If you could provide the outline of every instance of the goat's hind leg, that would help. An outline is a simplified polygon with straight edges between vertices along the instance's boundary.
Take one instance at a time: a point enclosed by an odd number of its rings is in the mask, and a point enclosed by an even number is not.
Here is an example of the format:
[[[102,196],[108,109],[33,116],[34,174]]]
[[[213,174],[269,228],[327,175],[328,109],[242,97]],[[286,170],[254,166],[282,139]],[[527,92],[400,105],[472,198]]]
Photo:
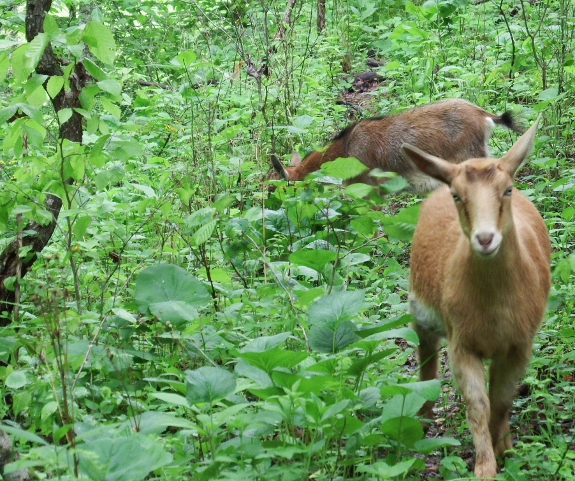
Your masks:
[[[491,410],[491,415],[489,425],[493,445],[496,455],[501,455],[507,450],[512,448],[512,443],[509,431],[509,413],[516,391],[517,384],[528,362],[531,352],[530,347],[525,350],[513,349],[507,356],[493,359],[489,371],[489,395]]]
[[[418,356],[420,365],[419,368],[419,381],[426,381],[438,378],[438,360],[439,356],[438,352],[441,338],[436,333],[428,331],[415,324],[413,326],[419,338]],[[434,401],[426,401],[420,410],[418,414],[424,418],[429,420],[433,418],[432,409],[434,405]],[[424,429],[429,429],[429,424],[425,422],[423,424]]]

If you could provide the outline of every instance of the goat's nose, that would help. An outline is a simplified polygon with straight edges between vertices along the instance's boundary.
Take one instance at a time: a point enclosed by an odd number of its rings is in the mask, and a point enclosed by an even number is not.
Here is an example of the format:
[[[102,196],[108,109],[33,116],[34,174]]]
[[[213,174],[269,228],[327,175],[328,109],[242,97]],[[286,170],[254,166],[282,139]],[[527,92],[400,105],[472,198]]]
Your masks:
[[[476,233],[476,238],[481,247],[485,248],[489,247],[493,239],[494,235],[493,233],[478,233],[477,235]]]

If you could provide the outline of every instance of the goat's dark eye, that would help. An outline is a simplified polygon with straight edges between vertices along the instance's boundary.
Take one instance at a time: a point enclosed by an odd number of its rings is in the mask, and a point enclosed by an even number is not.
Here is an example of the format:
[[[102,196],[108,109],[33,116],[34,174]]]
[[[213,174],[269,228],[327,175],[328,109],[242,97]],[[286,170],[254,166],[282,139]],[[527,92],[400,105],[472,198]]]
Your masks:
[[[506,189],[504,193],[504,196],[508,196],[507,197],[511,196],[512,192],[512,187],[510,187]]]
[[[455,202],[459,202],[460,201],[460,197],[455,193],[451,193],[452,197]]]

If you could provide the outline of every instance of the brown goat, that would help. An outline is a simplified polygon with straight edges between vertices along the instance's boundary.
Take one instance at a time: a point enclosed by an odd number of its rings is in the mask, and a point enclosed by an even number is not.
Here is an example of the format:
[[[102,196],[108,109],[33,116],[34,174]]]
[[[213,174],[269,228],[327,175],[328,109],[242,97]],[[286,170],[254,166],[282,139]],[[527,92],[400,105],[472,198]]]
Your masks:
[[[355,157],[371,170],[377,168],[402,175],[419,193],[435,189],[439,184],[417,169],[401,155],[400,149],[404,142],[426,150],[430,154],[444,158],[452,163],[460,163],[470,158],[488,156],[487,141],[495,123],[520,132],[509,111],[499,115],[492,114],[471,103],[461,99],[449,99],[428,104],[392,116],[365,119],[350,125],[340,132],[324,150],[310,153],[302,161],[297,152],[292,155],[291,167],[284,167],[275,155],[271,155],[271,168],[265,180],[287,180],[294,181],[303,180],[307,174],[319,170],[323,163],[342,157]],[[361,182],[372,185],[377,185],[382,181],[371,177],[367,172],[346,183]]]
[[[401,149],[421,171],[448,185],[437,190],[422,204],[412,244],[409,289],[410,312],[416,317],[415,329],[419,336],[420,380],[429,380],[437,377],[438,348],[441,337],[446,336],[452,373],[467,409],[467,416],[476,452],[474,475],[479,478],[493,478],[497,470],[495,456],[512,447],[508,418],[517,383],[530,358],[533,339],[543,316],[550,287],[550,243],[545,223],[534,205],[512,186],[514,174],[531,150],[538,120],[501,159],[478,158],[454,165],[406,144]],[[489,371],[489,396],[485,386],[485,373],[482,359],[492,359]],[[433,403],[427,402],[420,412],[426,418],[431,418]]]

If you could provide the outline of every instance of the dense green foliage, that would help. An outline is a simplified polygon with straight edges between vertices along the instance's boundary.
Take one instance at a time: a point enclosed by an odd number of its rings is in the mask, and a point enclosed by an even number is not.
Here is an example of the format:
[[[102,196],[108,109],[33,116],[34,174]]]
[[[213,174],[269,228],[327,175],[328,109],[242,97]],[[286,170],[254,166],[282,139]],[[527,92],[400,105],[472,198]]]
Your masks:
[[[178,479],[326,480],[331,479],[415,479],[434,471],[446,479],[469,477],[470,441],[462,406],[449,381],[416,383],[414,352],[418,337],[406,324],[409,245],[420,199],[402,191],[382,198],[365,185],[339,186],[336,181],[352,176],[337,163],[304,183],[279,186],[271,196],[262,182],[271,152],[283,155],[320,146],[358,115],[388,114],[437,99],[460,96],[496,113],[511,109],[528,125],[540,111],[545,115],[530,163],[519,175],[518,186],[533,200],[546,220],[552,242],[553,285],[548,312],[538,336],[523,395],[515,401],[512,427],[518,434],[514,456],[501,461],[501,480],[571,480],[574,475],[575,351],[573,238],[575,209],[575,84],[575,5],[569,0],[470,3],[466,1],[351,0],[327,4],[326,30],[317,34],[314,2],[296,2],[284,34],[276,37],[286,5],[280,1],[89,1],[54,1],[44,24],[44,34],[28,44],[24,37],[25,5],[5,0],[0,7],[0,250],[16,238],[18,225],[51,220],[43,202],[49,192],[64,199],[57,230],[29,273],[20,282],[19,320],[0,329],[0,416],[21,458],[6,471],[27,467],[40,478],[107,480]],[[91,78],[80,97],[85,126],[81,145],[58,139],[59,126],[71,117],[71,108],[54,113],[49,100],[75,80],[69,76],[75,61],[82,61]],[[342,70],[364,71],[367,56],[380,60],[383,83],[369,93],[349,93],[353,78]],[[48,41],[63,61],[64,76],[47,79],[33,72]],[[439,399],[435,437],[425,437],[415,414],[425,400]],[[497,128],[490,147],[497,156],[510,147],[515,135]],[[398,192],[404,184],[397,178],[387,185]],[[13,277],[4,283],[18,288]],[[348,104],[335,103],[342,94]]]

